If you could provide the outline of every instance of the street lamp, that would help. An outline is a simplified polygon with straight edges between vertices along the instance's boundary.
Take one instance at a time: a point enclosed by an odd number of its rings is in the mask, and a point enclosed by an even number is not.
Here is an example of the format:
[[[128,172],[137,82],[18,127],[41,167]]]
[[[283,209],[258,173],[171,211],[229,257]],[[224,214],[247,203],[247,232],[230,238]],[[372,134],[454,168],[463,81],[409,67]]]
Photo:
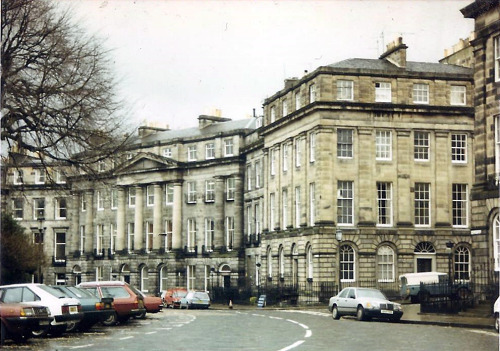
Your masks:
[[[260,297],[260,270],[261,264],[262,263],[258,262],[256,264],[256,281],[258,292],[258,297]]]
[[[339,250],[338,267],[338,284],[339,288],[338,291],[340,294],[341,288],[341,263],[340,252],[340,248],[339,246]],[[335,236],[340,245],[340,243],[342,240],[342,238],[343,234],[341,229],[337,227]]]
[[[43,237],[44,231],[43,222],[44,220],[43,213],[40,209],[37,216],[38,224],[38,237],[37,239],[35,235],[35,243],[37,247],[37,279],[36,283],[42,283],[41,272],[41,264],[40,260],[42,259],[43,249],[42,245],[43,243]]]
[[[210,269],[211,286],[212,299],[214,299],[213,292],[213,277],[215,270],[214,266],[213,268],[212,266]]]

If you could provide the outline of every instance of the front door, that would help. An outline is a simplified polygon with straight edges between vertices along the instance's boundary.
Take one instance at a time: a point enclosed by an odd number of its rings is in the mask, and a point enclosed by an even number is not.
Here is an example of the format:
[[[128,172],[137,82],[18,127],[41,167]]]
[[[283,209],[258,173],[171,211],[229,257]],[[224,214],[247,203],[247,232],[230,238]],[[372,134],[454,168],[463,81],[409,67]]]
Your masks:
[[[424,272],[432,272],[432,259],[430,258],[417,258],[417,273]]]

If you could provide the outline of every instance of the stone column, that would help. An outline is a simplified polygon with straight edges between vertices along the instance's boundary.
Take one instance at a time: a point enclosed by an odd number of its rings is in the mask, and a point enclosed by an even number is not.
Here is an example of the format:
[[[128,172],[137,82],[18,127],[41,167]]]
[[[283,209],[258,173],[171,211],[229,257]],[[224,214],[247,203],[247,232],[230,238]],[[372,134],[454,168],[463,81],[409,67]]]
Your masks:
[[[79,194],[75,192],[71,194],[72,196],[72,202],[70,207],[68,213],[71,218],[71,226],[70,230],[68,234],[67,243],[69,242],[67,255],[71,254],[72,251],[78,250],[79,252],[80,238],[79,218],[80,212],[80,198]]]
[[[373,190],[374,184],[373,177],[375,169],[375,151],[374,149],[375,141],[373,133],[373,129],[363,129],[361,128],[358,131],[359,139],[358,166],[358,187],[355,191],[354,196],[358,199],[359,217],[357,220],[360,225],[375,224],[373,206],[375,203],[372,196],[361,196],[361,194],[374,194]]]
[[[141,250],[143,247],[144,237],[143,239],[144,227],[143,219],[144,203],[143,189],[140,185],[136,187],[135,213],[134,222],[135,220],[134,229],[134,246],[135,250]]]
[[[116,215],[117,217],[116,219],[117,231],[116,248],[117,252],[126,248],[126,188],[120,186],[117,191],[118,191],[118,197],[117,202],[118,200],[117,206],[118,204]]]
[[[93,247],[94,239],[94,234],[95,230],[94,226],[94,222],[93,220],[95,215],[94,211],[93,198],[94,198],[93,194],[93,190],[91,190],[86,192],[83,196],[85,196],[86,201],[85,226],[85,252],[89,253],[93,253],[94,245]]]
[[[182,249],[182,203],[183,205],[182,198],[182,183],[177,181],[174,185],[174,200],[172,212],[173,212],[172,217],[172,230],[173,234],[172,243],[172,249]]]
[[[215,247],[226,246],[226,226],[225,220],[226,215],[225,212],[225,191],[224,187],[225,185],[224,178],[220,177],[215,177],[215,209],[213,213],[214,219],[216,226],[215,236],[213,246]]]
[[[153,249],[159,249],[162,245],[162,238],[159,234],[164,232],[163,224],[162,211],[162,205],[164,201],[162,198],[162,189],[163,189],[161,184],[154,184],[154,197],[153,220]]]

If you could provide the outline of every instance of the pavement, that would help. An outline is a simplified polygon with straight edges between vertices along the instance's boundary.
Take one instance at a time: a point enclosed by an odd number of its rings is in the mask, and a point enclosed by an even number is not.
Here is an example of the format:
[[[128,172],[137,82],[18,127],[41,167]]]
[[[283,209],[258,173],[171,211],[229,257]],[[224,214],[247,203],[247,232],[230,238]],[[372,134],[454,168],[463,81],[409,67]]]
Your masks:
[[[403,309],[404,313],[400,323],[444,326],[453,327],[479,329],[487,329],[494,330],[494,319],[489,306],[480,306],[470,309],[466,312],[461,312],[457,314],[427,313],[420,313],[420,304],[403,304]],[[285,309],[290,310],[309,310],[317,312],[322,312],[329,313],[327,306],[309,305],[299,305],[297,306],[267,306],[262,308],[268,310],[281,310]],[[238,310],[253,310],[262,309],[252,305],[247,305],[233,304],[231,309]],[[222,304],[213,304],[210,308],[217,309],[230,309],[229,306]]]

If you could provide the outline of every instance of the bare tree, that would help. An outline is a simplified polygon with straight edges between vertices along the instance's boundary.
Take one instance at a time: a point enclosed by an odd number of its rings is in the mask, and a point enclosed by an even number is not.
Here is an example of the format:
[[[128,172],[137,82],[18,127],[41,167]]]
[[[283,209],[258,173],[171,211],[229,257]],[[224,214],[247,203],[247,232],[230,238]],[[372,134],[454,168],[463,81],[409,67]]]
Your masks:
[[[43,162],[64,161],[72,165],[85,166],[105,158],[116,151],[124,142],[124,127],[120,116],[122,104],[117,100],[115,93],[116,82],[111,71],[108,53],[100,40],[88,35],[79,26],[72,22],[69,10],[61,10],[55,2],[35,0],[3,0],[1,18],[2,39],[1,54],[1,140],[12,150],[26,150],[38,156]]]

